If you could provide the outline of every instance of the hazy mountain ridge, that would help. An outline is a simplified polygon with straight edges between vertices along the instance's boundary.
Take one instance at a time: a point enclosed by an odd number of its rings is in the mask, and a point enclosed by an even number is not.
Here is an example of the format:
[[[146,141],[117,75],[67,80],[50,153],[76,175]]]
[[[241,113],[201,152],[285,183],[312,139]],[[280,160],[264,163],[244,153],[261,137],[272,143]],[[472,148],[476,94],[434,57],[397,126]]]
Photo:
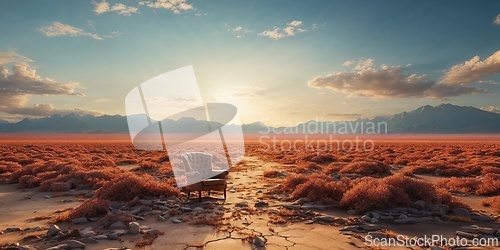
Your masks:
[[[289,134],[294,133],[358,133],[373,134],[373,128],[375,133],[384,133],[387,127],[387,133],[500,133],[500,114],[486,111],[472,107],[459,106],[448,104],[442,104],[435,107],[429,105],[423,106],[412,111],[399,113],[389,117],[376,117],[372,119],[358,119],[354,121],[342,121],[338,122],[322,121],[310,121],[291,127],[269,127],[260,122],[241,125],[244,133],[272,132]],[[35,119],[26,118],[16,123],[10,123],[0,119],[0,132],[83,133],[128,133],[127,117],[119,115],[94,116],[90,115],[81,116],[73,114],[59,115]],[[182,118],[176,121],[167,119],[163,121],[165,127],[174,128],[178,133],[193,131],[207,126],[206,122],[196,120],[192,118]],[[224,130],[232,132],[238,125],[227,125]],[[211,122],[211,127],[221,127],[219,123]]]

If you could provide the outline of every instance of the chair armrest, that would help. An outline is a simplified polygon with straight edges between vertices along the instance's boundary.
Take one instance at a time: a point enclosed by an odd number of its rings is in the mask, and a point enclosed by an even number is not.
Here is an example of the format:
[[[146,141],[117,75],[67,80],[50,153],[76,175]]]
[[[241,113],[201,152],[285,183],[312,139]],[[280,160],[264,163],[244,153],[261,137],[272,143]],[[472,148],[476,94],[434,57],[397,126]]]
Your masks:
[[[213,179],[225,179],[229,173],[229,171],[227,170],[213,170],[212,168],[212,173],[213,177],[210,178]]]
[[[202,178],[200,173],[196,171],[190,171],[185,173],[188,184],[193,184],[198,183],[202,181]]]

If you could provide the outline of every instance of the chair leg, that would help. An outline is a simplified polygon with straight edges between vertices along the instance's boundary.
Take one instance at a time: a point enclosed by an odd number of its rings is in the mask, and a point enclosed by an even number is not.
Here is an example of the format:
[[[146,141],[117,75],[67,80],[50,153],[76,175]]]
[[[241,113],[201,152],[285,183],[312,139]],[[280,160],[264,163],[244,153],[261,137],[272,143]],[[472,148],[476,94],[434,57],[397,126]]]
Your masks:
[[[226,198],[226,187],[224,190],[224,201]]]
[[[211,190],[208,191],[208,196],[210,196],[211,192]]]
[[[199,202],[201,202],[201,197],[202,191],[199,191]]]
[[[188,190],[188,196],[187,198],[189,201],[190,197],[190,190]]]

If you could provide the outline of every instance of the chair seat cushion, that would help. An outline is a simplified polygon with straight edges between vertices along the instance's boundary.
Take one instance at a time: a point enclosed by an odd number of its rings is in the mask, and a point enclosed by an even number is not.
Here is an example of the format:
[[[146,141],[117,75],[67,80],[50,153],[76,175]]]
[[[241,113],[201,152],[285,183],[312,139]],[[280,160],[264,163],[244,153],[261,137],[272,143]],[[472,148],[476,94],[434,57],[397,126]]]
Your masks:
[[[217,186],[224,185],[226,184],[226,180],[222,179],[209,179],[207,180],[203,180],[202,182],[203,186]]]

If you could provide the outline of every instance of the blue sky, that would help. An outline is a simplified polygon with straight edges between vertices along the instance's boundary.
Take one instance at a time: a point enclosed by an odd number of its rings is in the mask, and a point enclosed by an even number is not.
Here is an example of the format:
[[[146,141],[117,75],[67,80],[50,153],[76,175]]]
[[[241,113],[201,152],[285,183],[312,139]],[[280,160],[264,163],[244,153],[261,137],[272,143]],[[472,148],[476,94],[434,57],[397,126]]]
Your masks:
[[[148,1],[62,1],[2,1],[0,11],[0,64],[5,71],[0,94],[0,118],[16,119],[26,116],[40,116],[58,113],[124,114],[124,98],[131,89],[154,76],[188,65],[193,65],[198,82],[209,100],[230,102],[238,106],[243,122],[263,121],[269,124],[276,122],[299,122],[313,119],[340,120],[391,114],[429,104],[434,105],[444,102],[499,111],[500,51],[500,1],[209,1],[172,0]],[[12,68],[16,65],[23,67],[18,69],[16,74]]]

